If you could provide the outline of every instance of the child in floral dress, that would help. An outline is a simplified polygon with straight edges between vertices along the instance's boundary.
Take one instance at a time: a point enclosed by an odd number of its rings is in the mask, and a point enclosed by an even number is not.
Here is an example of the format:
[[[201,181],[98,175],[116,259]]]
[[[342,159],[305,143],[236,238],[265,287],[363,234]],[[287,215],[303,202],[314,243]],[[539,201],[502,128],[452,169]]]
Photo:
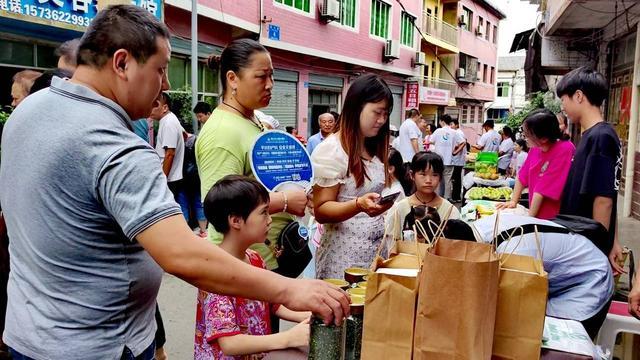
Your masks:
[[[306,346],[309,339],[309,329],[308,320],[311,313],[295,312],[282,306],[262,301],[209,293],[199,289],[196,317],[196,326],[194,356],[195,360],[262,359],[267,351]],[[269,212],[269,194],[259,183],[252,179],[241,176],[231,175],[223,178],[214,185],[205,198],[204,209],[207,219],[224,237],[220,247],[236,258],[257,267],[265,268],[264,261],[257,252],[247,249],[250,245],[262,242],[266,239],[271,223]],[[283,319],[300,323],[287,331],[271,335],[270,312]]]

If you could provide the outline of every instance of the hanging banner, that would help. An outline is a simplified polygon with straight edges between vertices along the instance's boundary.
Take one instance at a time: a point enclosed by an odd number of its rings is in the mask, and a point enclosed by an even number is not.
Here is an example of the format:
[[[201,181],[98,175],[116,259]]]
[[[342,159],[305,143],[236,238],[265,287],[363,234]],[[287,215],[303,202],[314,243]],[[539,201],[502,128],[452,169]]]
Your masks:
[[[251,153],[251,164],[253,173],[258,181],[270,191],[277,191],[289,186],[296,186],[301,189],[309,189],[313,178],[313,170],[310,157],[305,148],[296,138],[286,132],[278,131],[267,131],[258,136],[254,143]]]
[[[406,86],[406,107],[407,109],[418,108],[419,102],[419,84],[417,83],[407,83]]]
[[[27,22],[40,24],[60,28],[84,32],[98,12],[98,7],[105,1],[108,5],[112,3],[129,3],[143,8],[147,10],[156,17],[162,21],[163,19],[163,0],[133,0],[117,1],[117,2],[106,0],[0,0],[0,17],[10,18]]]

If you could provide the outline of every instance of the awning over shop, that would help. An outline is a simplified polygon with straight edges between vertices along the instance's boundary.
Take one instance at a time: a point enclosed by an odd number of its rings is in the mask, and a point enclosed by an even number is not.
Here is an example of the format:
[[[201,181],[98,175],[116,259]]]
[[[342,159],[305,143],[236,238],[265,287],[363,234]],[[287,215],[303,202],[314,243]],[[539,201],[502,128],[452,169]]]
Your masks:
[[[512,45],[510,49],[510,53],[516,52],[516,51],[525,49],[526,50],[528,48],[529,42],[531,35],[535,29],[531,29],[516,34],[512,43]]]

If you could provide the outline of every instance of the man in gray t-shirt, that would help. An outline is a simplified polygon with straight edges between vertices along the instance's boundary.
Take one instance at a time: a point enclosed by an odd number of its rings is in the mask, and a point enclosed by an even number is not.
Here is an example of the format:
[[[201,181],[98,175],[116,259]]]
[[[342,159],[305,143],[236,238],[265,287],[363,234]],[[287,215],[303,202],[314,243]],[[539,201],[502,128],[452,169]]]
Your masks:
[[[288,279],[243,263],[192,233],[167,187],[158,156],[150,146],[133,133],[130,120],[147,117],[160,91],[169,89],[166,71],[170,58],[169,31],[146,10],[130,5],[116,5],[100,11],[81,39],[78,57],[78,68],[71,80],[54,78],[50,87],[28,97],[10,117],[3,134],[2,165],[0,169],[0,200],[11,240],[7,319],[3,340],[17,358],[52,359],[152,359],[154,355],[155,305],[163,269],[206,291],[267,301],[296,310],[306,310],[321,314],[327,320],[341,318],[348,310],[348,297],[342,291],[321,281]]]

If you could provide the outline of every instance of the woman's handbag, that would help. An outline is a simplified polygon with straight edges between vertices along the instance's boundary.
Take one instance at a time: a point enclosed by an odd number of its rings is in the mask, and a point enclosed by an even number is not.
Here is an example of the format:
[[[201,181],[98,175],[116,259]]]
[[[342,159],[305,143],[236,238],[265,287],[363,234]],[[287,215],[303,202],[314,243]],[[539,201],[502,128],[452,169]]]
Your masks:
[[[312,259],[312,254],[309,248],[308,243],[309,236],[307,228],[300,225],[298,221],[292,221],[280,232],[275,248],[275,255],[278,261],[278,268],[272,270],[281,275],[291,278],[297,278],[307,266]]]

